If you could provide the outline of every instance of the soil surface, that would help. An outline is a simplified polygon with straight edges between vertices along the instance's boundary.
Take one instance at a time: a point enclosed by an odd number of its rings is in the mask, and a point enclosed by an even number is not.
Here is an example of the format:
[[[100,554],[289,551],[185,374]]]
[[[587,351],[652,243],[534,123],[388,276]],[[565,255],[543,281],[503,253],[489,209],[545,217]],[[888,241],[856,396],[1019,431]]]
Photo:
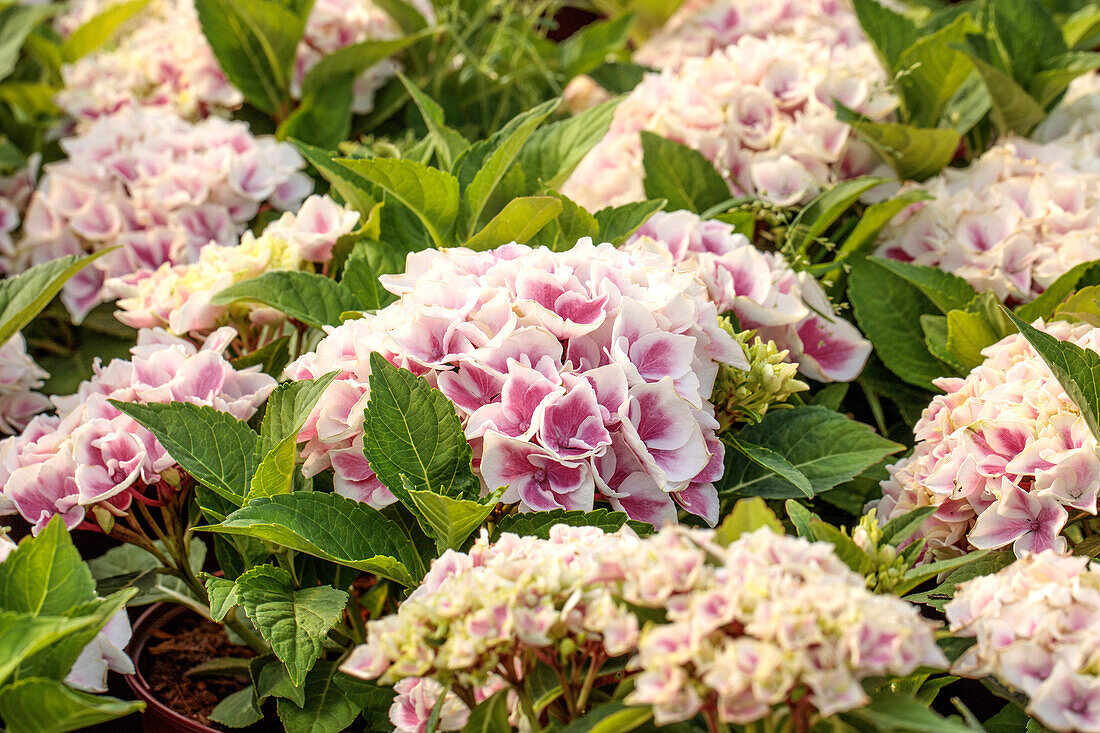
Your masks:
[[[173,710],[200,723],[222,729],[216,724],[211,723],[209,716],[217,704],[227,696],[248,686],[247,679],[239,677],[188,677],[185,673],[197,665],[219,657],[253,657],[254,653],[250,649],[231,643],[220,626],[193,614],[182,614],[162,628],[153,631],[143,656],[143,673],[155,697]]]

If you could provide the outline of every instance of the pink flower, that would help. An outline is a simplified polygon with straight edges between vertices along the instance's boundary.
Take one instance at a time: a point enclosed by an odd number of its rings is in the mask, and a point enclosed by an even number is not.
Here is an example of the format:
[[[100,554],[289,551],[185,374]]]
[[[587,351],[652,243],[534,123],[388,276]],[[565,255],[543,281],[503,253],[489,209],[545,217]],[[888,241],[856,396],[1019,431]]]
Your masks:
[[[980,549],[995,549],[1012,543],[1014,551],[1019,555],[1028,552],[1041,552],[1047,549],[1065,550],[1066,542],[1059,534],[1068,517],[1067,511],[1053,498],[1043,498],[1026,492],[1006,477],[1001,479],[1001,495],[988,509],[981,514],[969,536],[971,544]]]
[[[1087,732],[1100,731],[1100,679],[1095,676],[1089,677],[1077,674],[1066,663],[1058,663],[1053,672],[1035,691],[1028,709],[1045,724],[1059,731],[1080,731]]]
[[[587,464],[563,461],[546,449],[496,433],[491,432],[486,435],[480,469],[484,482],[491,487],[508,486],[502,501],[509,502],[522,502],[524,506],[537,511],[545,511],[558,508],[577,509],[591,506],[594,488],[591,472]]]

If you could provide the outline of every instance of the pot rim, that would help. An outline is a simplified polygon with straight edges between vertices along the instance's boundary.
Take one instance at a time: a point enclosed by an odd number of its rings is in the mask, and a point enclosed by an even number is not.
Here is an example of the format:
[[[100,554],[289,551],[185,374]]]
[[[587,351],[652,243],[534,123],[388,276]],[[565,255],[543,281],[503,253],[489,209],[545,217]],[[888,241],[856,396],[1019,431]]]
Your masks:
[[[135,695],[146,703],[146,709],[141,715],[147,716],[154,711],[156,716],[170,721],[182,730],[197,733],[218,733],[217,730],[185,716],[172,709],[158,699],[153,693],[142,671],[141,657],[151,637],[152,630],[162,626],[184,614],[194,612],[184,606],[162,602],[152,604],[142,612],[133,626],[132,636],[126,650],[133,661],[135,672],[130,675],[125,675],[126,682]]]

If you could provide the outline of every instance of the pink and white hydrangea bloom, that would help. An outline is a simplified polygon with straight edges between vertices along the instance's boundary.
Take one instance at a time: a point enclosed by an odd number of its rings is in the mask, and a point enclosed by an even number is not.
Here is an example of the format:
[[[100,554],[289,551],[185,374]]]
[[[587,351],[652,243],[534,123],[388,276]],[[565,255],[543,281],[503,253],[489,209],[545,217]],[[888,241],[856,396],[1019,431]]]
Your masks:
[[[976,677],[992,676],[1029,698],[1026,711],[1051,730],[1081,733],[1100,733],[1100,567],[1083,556],[1064,556],[1050,549],[1020,559],[994,574],[978,577],[957,586],[955,597],[945,608],[953,633],[977,640],[954,665],[956,673]]]
[[[1100,135],[1077,138],[1069,137],[1041,145],[1017,137],[1000,142],[966,168],[948,168],[931,180],[907,188],[925,190],[934,198],[916,203],[901,212],[881,234],[878,254],[894,259],[937,267],[962,277],[980,291],[991,291],[1002,299],[1015,303],[1031,301],[1074,265],[1100,258]]]
[[[715,523],[719,505],[713,484],[722,474],[723,445],[714,437],[718,425],[709,399],[720,363],[743,369],[749,366],[740,345],[717,323],[718,312],[701,282],[690,272],[673,267],[666,258],[640,251],[629,252],[585,239],[561,254],[512,243],[481,254],[461,248],[410,254],[405,274],[382,276],[383,285],[400,299],[378,312],[331,329],[314,352],[303,356],[286,369],[292,379],[314,378],[334,370],[339,372],[301,431],[306,475],[334,468],[336,492],[381,508],[395,499],[372,473],[362,450],[363,411],[369,396],[369,356],[373,351],[423,377],[453,401],[475,453],[475,467],[487,491],[507,485],[506,500],[527,509],[591,509],[597,498],[636,517],[659,525],[676,520],[678,506]]]
[[[1071,83],[1065,94],[1058,104],[1035,129],[1030,136],[1034,140],[1045,143],[1052,142],[1062,138],[1080,138],[1091,136],[1100,126],[1100,73],[1094,71],[1078,77]]]
[[[7,264],[16,254],[15,244],[26,208],[35,187],[40,156],[36,154],[28,162],[27,166],[19,169],[6,176],[0,176],[0,274],[8,274]]]
[[[762,339],[774,341],[778,348],[789,352],[789,359],[799,365],[800,373],[819,381],[850,381],[858,377],[873,347],[851,323],[837,315],[820,284],[808,273],[795,273],[781,253],[759,251],[744,235],[737,233],[731,225],[715,220],[705,220],[689,211],[657,212],[624,245],[629,250],[667,252],[671,263],[695,272],[707,287],[709,296],[721,313],[733,312],[742,328],[755,330]]]
[[[356,649],[341,668],[349,674],[398,686],[410,679],[454,679],[475,686],[494,680],[497,670],[523,669],[519,661],[535,656],[565,663],[627,656],[626,674],[635,682],[626,704],[652,707],[657,725],[692,719],[705,705],[724,723],[745,724],[768,717],[798,689],[806,690],[808,703],[823,716],[859,707],[868,700],[860,681],[872,676],[907,675],[919,666],[946,667],[947,661],[935,643],[932,623],[922,619],[917,608],[899,599],[870,593],[862,576],[851,571],[826,543],[813,543],[761,529],[722,547],[713,531],[671,526],[641,539],[628,526],[611,535],[597,528],[557,525],[546,540],[505,533],[491,545],[484,533],[468,553],[445,552],[396,613],[367,623],[367,642]],[[644,621],[639,609],[655,609],[662,621]]]
[[[127,107],[153,107],[165,109],[193,121],[212,115],[224,116],[245,102],[242,93],[228,81],[203,33],[193,0],[153,0],[117,34],[111,45],[61,67],[65,85],[55,98],[59,107],[82,124]],[[311,11],[295,59],[291,89],[295,97],[301,97],[301,83],[307,71],[326,56],[346,46],[370,40],[389,40],[402,35],[396,23],[371,0],[316,0]],[[385,60],[364,71],[354,82],[353,111],[364,114],[373,108],[374,93],[396,73],[397,63]],[[64,36],[119,0],[77,0],[54,24]],[[435,14],[429,1],[418,0],[412,4],[432,23]]]
[[[200,248],[197,261],[183,264],[164,263],[155,270],[143,270],[108,280],[104,288],[110,297],[118,297],[116,318],[134,328],[166,328],[176,334],[200,338],[228,322],[240,327],[247,323],[254,327],[273,326],[282,322],[284,315],[272,309],[251,304],[215,306],[210,303],[213,296],[228,286],[277,270],[312,270],[312,264],[330,262],[335,241],[354,230],[360,214],[324,196],[310,196],[296,214],[287,212],[278,220],[268,225],[259,237],[246,230],[238,245],[226,246],[213,241]]]
[[[162,264],[188,262],[196,258],[200,247],[212,241],[225,245],[235,244],[250,220],[264,207],[294,209],[312,190],[312,180],[303,172],[304,162],[293,146],[270,137],[254,137],[245,123],[213,118],[193,124],[163,110],[128,109],[95,121],[80,134],[60,142],[68,158],[45,166],[40,188],[32,196],[23,224],[23,234],[6,269],[13,272],[65,255],[89,253],[119,247],[83,269],[66,284],[61,297],[76,322],[109,296],[104,287],[106,279],[154,270]]]
[[[158,329],[141,330],[130,360],[115,359],[106,365],[96,362],[92,379],[81,383],[75,395],[50,397],[57,414],[35,416],[21,434],[0,441],[0,507],[8,513],[19,512],[38,533],[54,515],[61,515],[70,529],[82,522],[89,507],[98,506],[116,515],[127,511],[132,500],[143,500],[145,488],[161,481],[161,474],[175,464],[154,435],[110,404],[109,399],[137,403],[163,403],[175,401],[211,406],[245,421],[251,417],[275,387],[275,380],[259,371],[259,366],[236,371],[221,353],[236,334],[228,326],[211,334],[201,348]]]
[[[1066,548],[1061,533],[1071,509],[1096,514],[1100,475],[1100,449],[1081,414],[1047,366],[1022,335],[1014,334],[983,350],[985,361],[964,378],[941,378],[935,384],[947,393],[934,398],[914,428],[917,443],[912,455],[889,467],[890,478],[882,483],[883,496],[878,505],[878,518],[883,522],[922,506],[939,507],[917,534],[928,540],[926,559],[954,556],[971,548],[990,549],[1011,546],[1018,555]],[[1037,321],[1036,326],[1058,338],[1100,352],[1100,329],[1081,323]]]
[[[754,196],[781,206],[796,206],[837,181],[888,169],[866,145],[852,138],[850,127],[837,119],[833,106],[837,100],[875,120],[887,118],[897,105],[870,45],[864,42],[848,47],[832,47],[824,42],[775,36],[763,39],[747,35],[734,44],[703,58],[688,58],[679,66],[647,75],[616,109],[608,134],[586,156],[561,189],[563,193],[589,210],[645,199],[641,130],[649,131],[694,148],[712,162],[731,186],[731,196]]]
[[[36,391],[41,388],[49,374],[35,363],[31,356],[27,354],[25,341],[21,334],[16,334],[6,343],[0,346],[0,433],[11,434],[18,432],[24,428],[33,416],[50,408],[50,399]]]

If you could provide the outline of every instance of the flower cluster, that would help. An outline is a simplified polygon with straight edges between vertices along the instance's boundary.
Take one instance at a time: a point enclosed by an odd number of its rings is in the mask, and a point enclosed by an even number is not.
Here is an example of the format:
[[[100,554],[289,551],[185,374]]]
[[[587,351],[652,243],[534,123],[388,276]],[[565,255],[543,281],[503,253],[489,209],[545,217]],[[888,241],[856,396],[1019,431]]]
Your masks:
[[[879,254],[899,260],[937,267],[962,277],[977,288],[1015,302],[1030,301],[1073,265],[1100,258],[1100,234],[1096,234],[1100,210],[1100,152],[1094,149],[1100,137],[1091,136],[1080,139],[1071,137],[1040,145],[1019,138],[1000,142],[965,169],[948,168],[933,179],[912,187],[925,189],[934,199],[914,204],[897,216],[881,235]]]
[[[35,155],[26,166],[15,171],[6,176],[0,176],[0,274],[7,274],[7,261],[15,255],[15,244],[25,210],[35,187],[39,157]]]
[[[200,247],[211,241],[234,245],[245,227],[263,205],[285,210],[296,207],[312,189],[312,180],[303,172],[304,162],[292,145],[252,135],[245,123],[213,118],[193,124],[162,110],[134,108],[95,121],[79,135],[61,141],[68,159],[46,165],[42,183],[32,197],[23,222],[23,234],[7,267],[11,272],[62,256],[118,248],[95,261],[67,283],[61,298],[78,323],[88,311],[107,297],[103,287],[106,279],[194,259]]]
[[[935,383],[947,393],[935,397],[914,428],[917,445],[910,456],[889,467],[890,477],[884,484],[878,515],[882,522],[919,507],[936,506],[939,510],[925,522],[919,534],[928,540],[926,556],[954,556],[970,548],[996,548],[1012,545],[1017,554],[1066,547],[1060,533],[1068,518],[1067,507],[1096,514],[1100,474],[1098,446],[1079,411],[1044,362],[1021,334],[1013,334],[984,349],[985,361],[964,378],[942,378]],[[1035,323],[1050,335],[1100,352],[1100,328],[1054,320],[1045,326]]]
[[[404,275],[382,276],[383,285],[400,299],[378,312],[333,328],[313,353],[306,354],[286,369],[292,379],[315,378],[334,370],[339,372],[301,432],[307,476],[333,466],[338,493],[381,507],[395,500],[372,473],[362,449],[363,409],[369,397],[369,353],[378,352],[397,365],[422,375],[454,403],[475,453],[475,466],[487,488],[509,486],[503,500],[531,509],[591,509],[596,495],[633,517],[660,525],[677,519],[677,505],[714,523],[719,504],[713,482],[722,475],[724,449],[714,432],[719,427],[708,399],[721,363],[744,369],[749,366],[740,344],[722,326],[701,282],[692,273],[671,267],[662,257],[584,240],[562,254],[512,243],[482,254],[459,248],[410,254]]]
[[[0,433],[12,434],[22,430],[33,416],[49,408],[51,404],[48,398],[32,390],[41,388],[49,374],[35,363],[26,350],[26,344],[22,335],[17,333],[6,343],[0,346]]]
[[[88,55],[62,67],[65,86],[57,96],[57,104],[72,117],[86,121],[132,106],[165,108],[194,121],[212,114],[223,114],[240,106],[245,97],[228,81],[204,35],[192,0],[155,0],[127,25],[111,47]],[[326,55],[357,42],[397,38],[401,32],[391,18],[370,0],[316,0],[296,54],[291,93],[298,97],[302,95],[301,83],[307,71]],[[374,92],[393,76],[397,66],[388,59],[364,71],[355,82],[353,110],[362,114],[372,110]],[[65,35],[117,1],[84,0],[59,17],[55,25]],[[430,20],[435,18],[430,4],[422,0],[413,4]]]
[[[244,102],[243,95],[226,78],[202,31],[193,0],[155,0],[142,11],[140,16],[126,25],[122,34],[110,49],[91,53],[61,68],[65,87],[56,95],[56,102],[61,109],[79,121],[86,122],[128,107],[151,107],[162,108],[190,120],[199,120],[211,114],[235,109]],[[58,21],[62,28],[72,26],[77,19],[86,17],[91,2],[77,5]]]
[[[1085,557],[1064,556],[1048,551],[1024,557],[994,574],[978,577],[958,586],[954,599],[945,606],[952,632],[976,639],[976,643],[955,663],[956,672],[970,676],[993,676],[1030,698],[1026,710],[1047,727],[1059,732],[1100,733],[1100,571]]]
[[[267,226],[259,237],[246,231],[238,246],[225,246],[213,241],[201,248],[196,262],[181,264],[164,263],[154,271],[142,270],[106,282],[106,291],[112,296],[119,297],[117,319],[134,328],[166,327],[176,334],[200,337],[231,321],[239,328],[277,324],[283,320],[282,313],[248,303],[232,307],[211,305],[211,297],[231,285],[276,270],[299,270],[331,260],[333,246],[340,237],[351,232],[359,218],[358,213],[338,204],[327,196],[310,196],[297,214],[286,212],[281,218]]]
[[[575,657],[599,668],[609,658],[628,657],[626,670],[636,675],[634,688],[626,703],[653,707],[657,725],[690,719],[705,708],[725,723],[743,724],[769,717],[776,705],[794,704],[827,715],[859,706],[868,700],[859,680],[876,675],[907,675],[920,665],[947,666],[929,625],[909,603],[866,591],[863,577],[849,570],[828,545],[777,535],[764,528],[722,547],[712,531],[670,526],[650,537],[640,538],[627,527],[610,535],[597,528],[552,527],[548,540],[505,534],[493,545],[483,536],[466,555],[450,551],[434,563],[422,584],[393,615],[368,623],[366,644],[358,647],[342,668],[350,674],[391,683],[418,677],[455,680],[461,685],[479,685],[496,676],[516,685],[517,662],[530,652],[550,648],[555,653],[536,655],[542,660]],[[637,609],[652,609],[660,620],[642,625]]]
[[[699,150],[723,175],[737,195],[754,196],[783,207],[803,203],[828,184],[881,169],[884,165],[864,143],[852,139],[850,127],[836,118],[835,100],[874,119],[886,118],[896,106],[896,98],[886,90],[885,78],[868,43],[833,48],[823,41],[804,41],[778,35],[764,39],[748,36],[706,57],[686,59],[680,66],[647,75],[616,109],[608,134],[592,149],[563,186],[562,192],[590,210],[644,199],[641,131],[647,130]]]
[[[1094,71],[1078,77],[1073,81],[1059,103],[1031,134],[1031,138],[1044,143],[1067,137],[1078,138],[1090,135],[1100,127],[1100,74]]]
[[[74,395],[51,397],[58,414],[33,418],[21,434],[0,442],[0,508],[6,513],[19,512],[38,532],[55,514],[60,514],[70,529],[81,523],[92,506],[117,516],[126,513],[133,499],[144,500],[143,489],[158,483],[174,461],[151,433],[110,404],[111,399],[135,403],[187,402],[210,406],[244,420],[249,419],[275,387],[275,380],[259,371],[259,366],[236,371],[221,353],[236,334],[231,327],[214,331],[199,350],[191,343],[158,330],[141,330],[130,361],[115,359],[105,366],[96,362],[92,379],[82,383]]]
[[[675,265],[696,272],[706,286],[710,297],[721,313],[734,312],[742,328],[755,329],[760,337],[787,352],[802,374],[819,381],[850,381],[858,376],[871,352],[871,345],[852,324],[836,315],[819,283],[809,273],[796,273],[780,253],[759,251],[744,235],[735,232],[731,225],[715,220],[704,220],[691,212],[655,213],[628,242],[627,248],[666,251]]]
[[[661,30],[645,42],[632,57],[635,62],[651,68],[667,68],[680,65],[685,59],[703,57],[734,44],[743,37],[765,38],[779,35],[806,41],[821,41],[832,47],[848,47],[863,43],[865,38],[851,4],[845,0],[688,0]]]

